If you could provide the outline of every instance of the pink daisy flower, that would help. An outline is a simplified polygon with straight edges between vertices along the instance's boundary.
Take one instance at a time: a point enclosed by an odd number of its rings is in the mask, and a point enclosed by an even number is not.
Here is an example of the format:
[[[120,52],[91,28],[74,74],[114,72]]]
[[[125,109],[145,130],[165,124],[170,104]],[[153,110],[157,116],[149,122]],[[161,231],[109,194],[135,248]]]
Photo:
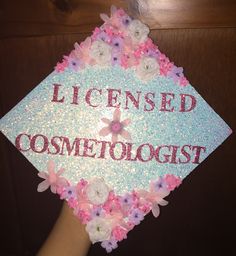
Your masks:
[[[67,182],[65,178],[59,176],[65,171],[62,168],[55,172],[55,166],[54,162],[50,160],[47,165],[47,172],[49,173],[43,172],[44,171],[38,173],[38,175],[39,177],[44,179],[38,186],[37,190],[38,192],[42,192],[46,190],[50,187],[52,193],[56,193],[58,188],[62,187],[67,185]]]
[[[106,118],[102,118],[101,120],[106,124],[108,125],[100,130],[99,133],[100,136],[106,136],[110,134],[111,132],[112,137],[112,141],[113,143],[117,141],[118,139],[118,135],[122,136],[124,139],[129,140],[131,139],[131,136],[129,132],[124,129],[127,126],[131,123],[131,121],[130,119],[126,119],[122,121],[120,121],[121,113],[119,109],[117,107],[113,114],[113,120],[110,120]]]

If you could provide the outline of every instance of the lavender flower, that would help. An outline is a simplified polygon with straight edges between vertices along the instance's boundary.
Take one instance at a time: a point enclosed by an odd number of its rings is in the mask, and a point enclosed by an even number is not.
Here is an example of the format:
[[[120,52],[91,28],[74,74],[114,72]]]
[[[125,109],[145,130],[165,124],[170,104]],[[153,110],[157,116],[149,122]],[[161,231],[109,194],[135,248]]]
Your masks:
[[[104,217],[105,212],[104,211],[102,208],[103,207],[94,207],[92,210],[91,215],[93,218],[96,217]]]
[[[113,66],[116,65],[120,65],[121,63],[121,55],[119,51],[117,50],[113,50],[112,53],[112,58],[111,56],[112,60],[112,64]]]
[[[166,74],[174,80],[174,82],[177,82],[182,76],[183,78],[183,69],[184,68],[180,67],[173,66],[173,68]]]
[[[120,203],[122,207],[122,208],[127,209],[128,209],[132,206],[133,202],[133,199],[131,195],[127,193],[128,194],[126,194],[122,197],[120,199]]]
[[[136,208],[137,209],[133,209],[129,216],[129,221],[132,223],[136,225],[140,224],[140,223],[144,218],[144,214],[140,209]]]
[[[100,40],[101,40],[107,43],[108,41],[109,43],[110,39],[108,35],[105,31],[103,31],[97,35],[97,39]]]
[[[73,70],[74,71],[78,71],[80,67],[80,60],[76,58],[72,57],[69,57],[68,59],[69,69]]]
[[[123,39],[119,36],[115,36],[117,37],[113,37],[112,40],[112,46],[115,48],[120,50],[123,46]]]
[[[72,186],[67,186],[63,191],[61,195],[61,199],[65,199],[69,200],[70,199],[76,198],[77,194],[76,193],[76,188]]]
[[[126,26],[128,26],[130,23],[132,19],[127,15],[124,15],[121,20],[123,25]]]
[[[107,253],[110,253],[112,250],[117,248],[118,247],[117,242],[114,238],[112,238],[109,240],[103,241],[101,244],[102,247],[106,249]]]
[[[167,190],[167,185],[164,179],[162,178],[158,178],[157,180],[153,182],[153,188],[155,192],[160,192],[158,191],[165,189],[163,190]]]

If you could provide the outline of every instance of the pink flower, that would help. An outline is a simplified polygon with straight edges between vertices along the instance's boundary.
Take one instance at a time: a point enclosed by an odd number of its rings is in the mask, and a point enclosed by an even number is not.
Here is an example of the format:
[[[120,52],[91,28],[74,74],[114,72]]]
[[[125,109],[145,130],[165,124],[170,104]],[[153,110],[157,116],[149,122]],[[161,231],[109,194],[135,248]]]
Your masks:
[[[159,59],[160,70],[160,74],[166,76],[169,71],[173,68],[174,64],[171,62],[170,62],[169,58],[167,58],[164,54],[160,54]]]
[[[155,46],[150,38],[148,38],[144,43],[140,44],[136,50],[135,49],[134,55],[138,58],[140,58],[142,54],[146,55],[149,55],[150,52],[158,52],[158,50],[157,46]]]
[[[82,179],[81,178],[77,185],[77,189],[80,190],[84,189],[87,185],[88,183],[86,180]]]
[[[55,166],[54,162],[50,160],[47,165],[47,172],[49,173],[43,172],[44,171],[38,173],[38,176],[44,179],[46,179],[45,180],[41,182],[38,186],[37,190],[38,192],[42,192],[46,190],[50,187],[52,193],[56,193],[58,189],[68,184],[65,178],[59,176],[65,171],[62,168],[55,172]]]
[[[107,200],[103,206],[103,208],[106,212],[108,214],[113,215],[120,214],[121,207],[120,204],[118,197],[115,196],[113,192],[110,192]]]
[[[180,78],[179,81],[179,85],[183,87],[187,86],[189,83],[189,82],[184,76]]]
[[[75,43],[74,48],[75,46],[74,54],[82,63],[90,65],[94,65],[95,63],[95,62],[90,56],[90,49],[92,42],[91,38],[89,37],[87,37],[80,45],[77,43]]]
[[[68,63],[67,59],[63,59],[62,62],[58,62],[55,68],[55,69],[58,73],[62,72],[68,67]]]
[[[88,211],[82,210],[79,209],[76,215],[77,215],[80,220],[81,220],[82,224],[87,224],[91,219],[91,217]]]
[[[120,121],[121,112],[120,111],[117,107],[113,114],[113,120],[110,120],[106,118],[102,118],[101,120],[106,124],[108,125],[100,130],[99,135],[102,136],[106,136],[110,134],[111,132],[112,137],[112,141],[113,143],[117,141],[118,137],[118,135],[122,136],[124,139],[129,140],[131,139],[131,134],[123,128],[129,125],[131,121],[130,119],[126,119],[122,121]]]
[[[100,18],[105,22],[105,24],[115,27],[121,27],[119,26],[123,25],[123,24],[122,20],[123,21],[122,17],[126,15],[124,11],[125,10],[119,9],[118,9],[114,6],[112,4],[111,9],[111,17],[107,16],[109,15],[103,14],[105,13],[100,14]]]
[[[154,216],[154,217],[158,217],[160,213],[160,210],[159,205],[164,206],[168,204],[168,203],[166,200],[162,199],[171,193],[167,190],[160,190],[158,191],[154,190],[152,185],[151,183],[151,188],[150,192],[145,190],[140,190],[139,189],[138,194],[141,199],[139,200],[142,201],[144,200],[143,204],[147,206],[149,202],[151,205],[152,212]],[[146,200],[146,205],[145,203]]]
[[[136,66],[138,65],[138,61],[136,57],[131,53],[126,53],[122,55],[121,60],[121,66],[126,69],[130,67]]]
[[[170,174],[166,174],[164,177],[164,179],[167,185],[167,188],[171,191],[172,191],[181,184],[182,180],[178,177],[174,175]]]
[[[118,241],[122,241],[122,240],[127,238],[127,236],[128,230],[120,226],[116,226],[113,230],[112,232],[112,236]]]

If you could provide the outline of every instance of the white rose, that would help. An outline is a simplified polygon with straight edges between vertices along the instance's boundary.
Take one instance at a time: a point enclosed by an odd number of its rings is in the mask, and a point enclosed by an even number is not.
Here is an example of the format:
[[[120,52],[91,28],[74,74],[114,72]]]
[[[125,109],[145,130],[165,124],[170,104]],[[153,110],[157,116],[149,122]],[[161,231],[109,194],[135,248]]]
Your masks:
[[[137,75],[141,80],[146,81],[150,80],[154,78],[159,74],[159,65],[156,59],[152,57],[143,57],[140,61],[139,65],[136,67],[136,71]]]
[[[134,20],[129,24],[128,29],[129,33],[133,42],[136,44],[142,43],[146,40],[149,33],[149,28],[139,20]]]
[[[107,65],[111,64],[111,57],[112,47],[106,43],[101,40],[97,40],[92,43],[90,50],[90,57],[91,57],[96,60],[97,63],[101,65]]]
[[[112,228],[110,223],[105,219],[101,217],[95,217],[95,218],[88,222],[86,226],[86,231],[88,232],[90,239],[92,243],[100,242],[105,240],[109,240],[111,235]]]
[[[105,183],[103,179],[99,178],[95,178],[95,179],[91,181],[91,183],[87,186],[86,191],[87,198],[88,198],[90,202],[96,205],[102,204],[105,203],[108,197],[109,193],[109,188]]]

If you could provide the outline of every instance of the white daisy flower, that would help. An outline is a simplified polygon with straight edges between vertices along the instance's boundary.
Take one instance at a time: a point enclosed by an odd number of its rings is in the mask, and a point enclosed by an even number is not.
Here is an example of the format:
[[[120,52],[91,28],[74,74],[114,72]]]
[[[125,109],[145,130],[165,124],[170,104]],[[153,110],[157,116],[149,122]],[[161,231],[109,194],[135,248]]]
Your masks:
[[[139,20],[135,20],[137,19],[131,21],[128,27],[128,31],[130,35],[132,40],[135,44],[139,44],[144,42],[147,38],[149,33],[149,28]]]
[[[143,57],[140,61],[139,65],[136,68],[136,73],[139,78],[144,81],[147,81],[152,79],[159,74],[160,70],[159,69],[159,65],[156,59],[152,57]]]
[[[97,205],[105,203],[108,197],[110,190],[102,178],[96,178],[90,182],[86,189],[86,194],[88,199],[92,204]]]
[[[105,219],[101,217],[95,217],[95,218],[88,222],[86,226],[86,231],[88,232],[90,239],[92,243],[100,242],[105,240],[109,240],[111,235],[112,228],[110,223]]]
[[[111,59],[112,47],[103,41],[101,40],[97,40],[92,43],[90,50],[90,57],[92,57],[97,63],[98,64],[105,66],[110,65],[111,63]]]

